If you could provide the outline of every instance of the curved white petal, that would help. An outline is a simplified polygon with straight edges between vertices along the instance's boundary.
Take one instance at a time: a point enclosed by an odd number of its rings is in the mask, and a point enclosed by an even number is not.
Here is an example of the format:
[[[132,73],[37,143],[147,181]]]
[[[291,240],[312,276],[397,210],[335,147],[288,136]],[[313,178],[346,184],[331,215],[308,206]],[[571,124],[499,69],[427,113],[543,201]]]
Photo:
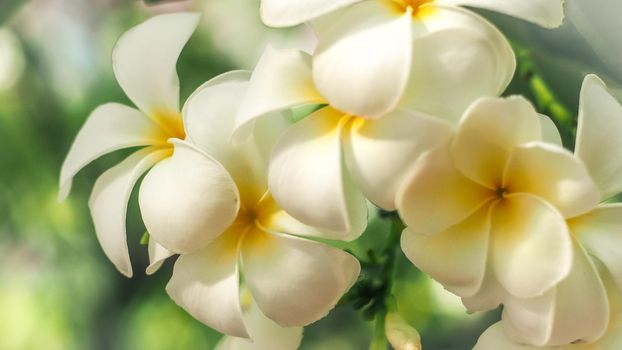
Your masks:
[[[423,153],[444,143],[452,136],[451,126],[438,120],[413,112],[398,110],[376,120],[369,120],[357,119],[350,124],[344,142],[344,151],[346,163],[354,181],[370,201],[387,211],[395,210],[395,200],[398,189],[402,183],[407,172]]]
[[[491,97],[500,95],[510,83],[516,67],[516,61],[511,47],[499,30],[487,21],[471,12],[457,8],[450,8],[433,5],[430,15],[422,17],[423,24],[428,32],[415,39],[413,43],[412,66],[408,85],[401,104],[406,107],[456,123],[469,105],[480,97]]]
[[[608,91],[604,83],[596,75],[589,75],[585,78],[581,92],[576,148],[575,152],[585,163],[592,177],[600,189],[602,198],[606,199],[622,192],[622,141],[619,137],[622,133],[622,106]]]
[[[96,107],[78,133],[62,166],[60,177],[60,187],[58,197],[59,202],[64,200],[70,192],[73,178],[84,166],[103,155],[123,148],[156,144],[165,138],[161,133],[159,127],[138,110],[116,103],[109,103]]]
[[[105,254],[122,274],[130,278],[133,274],[128,250],[126,234],[126,213],[128,201],[136,182],[149,168],[169,154],[166,150],[162,151],[154,148],[146,148],[132,154],[120,163],[105,172],[97,179],[89,199],[89,206],[94,225],[97,238]]]
[[[321,243],[290,236],[256,231],[253,235],[264,235],[264,237],[245,237],[242,250],[242,260],[245,281],[258,305],[266,316],[282,326],[301,326],[310,324],[327,315],[346,291],[354,284],[360,272],[360,266],[356,258],[340,250]]]
[[[262,20],[266,25],[274,27],[284,27],[297,25],[308,21],[328,13],[363,0],[306,0],[302,1],[280,0],[261,0],[260,13]]]
[[[521,192],[537,195],[555,206],[566,218],[580,215],[593,209],[598,205],[600,196],[598,190],[581,161],[571,153],[561,147],[541,142],[533,142],[515,147],[511,152],[507,166],[505,170],[503,187],[510,193]]]
[[[158,271],[166,259],[167,259],[175,254],[158,243],[154,239],[150,237],[148,245],[149,266],[146,269],[146,274],[151,275]]]
[[[422,156],[405,178],[402,186],[397,193],[396,205],[401,217],[410,230],[417,233],[430,234],[441,232],[465,219],[490,200],[496,196],[494,192],[468,179],[455,169],[450,158],[448,146],[444,145]]]
[[[545,350],[552,350],[547,347],[537,347],[519,344],[511,340],[505,332],[502,322],[497,322],[488,328],[479,338],[473,350]]]
[[[239,252],[239,232],[231,231],[221,236],[210,244],[204,249],[195,253],[180,256],[175,264],[172,277],[166,287],[166,291],[175,302],[198,320],[222,333],[238,337],[250,338],[250,336],[244,323],[240,302],[238,262]]]
[[[344,167],[342,157],[340,120],[344,115],[330,108],[323,108],[290,127],[281,138],[275,147],[270,164],[269,179],[270,191],[279,205],[292,216],[303,223],[332,233],[327,233],[325,238],[348,240],[358,237],[365,229],[367,222],[367,209],[365,200],[359,190],[354,188]]]
[[[482,98],[469,107],[459,125],[457,133],[451,146],[451,154],[455,165],[464,175],[477,182],[492,189],[497,189],[502,183],[503,172],[512,149],[519,144],[541,140],[541,128],[538,115],[529,101],[519,96],[512,96],[508,98]]]
[[[149,233],[159,244],[176,253],[186,253],[196,251],[204,247],[232,224],[237,215],[240,204],[240,200],[237,188],[227,171],[215,160],[187,143],[176,140],[173,156],[159,163],[147,174],[142,183],[139,194],[139,201],[142,218]]]
[[[468,312],[471,313],[482,311],[487,311],[495,309],[505,300],[507,293],[497,280],[492,270],[488,268],[480,289],[477,293],[469,297],[462,298],[463,305],[467,308]]]
[[[519,1],[513,0],[436,0],[439,4],[448,5],[460,5],[476,7],[495,11],[529,21],[548,28],[560,27],[564,18],[564,0],[523,0]]]
[[[545,115],[539,114],[540,124],[541,125],[542,141],[553,144],[558,146],[563,147],[561,136],[557,127],[551,118]]]
[[[397,18],[391,8],[379,1],[366,1],[353,6],[328,30],[323,30],[313,57],[313,77],[318,89],[334,108],[358,116],[373,118],[379,117],[396,107],[404,92],[410,71],[412,48],[412,16],[410,10]]]
[[[271,232],[275,232],[295,235],[297,236],[322,237],[326,234],[316,228],[302,223],[294,218],[285,211],[281,209],[271,195],[267,195],[261,200],[260,209],[256,219],[259,221],[262,226]]]
[[[523,300],[511,298],[506,301],[503,317],[508,332],[513,339],[526,344],[559,346],[574,343],[591,343],[599,339],[606,332],[609,322],[609,305],[605,288],[600,278],[597,270],[586,253],[578,244],[574,244],[574,261],[569,275],[557,285],[555,289],[541,297]]]
[[[175,13],[156,16],[134,27],[125,33],[118,41],[113,51],[112,64],[115,75],[121,87],[138,108],[148,114],[156,113],[160,111],[175,112],[179,111],[179,82],[176,70],[176,63],[181,51],[199,23],[199,15],[195,13]]]
[[[298,349],[302,340],[303,332],[302,327],[291,327],[285,328],[278,325],[264,315],[253,300],[244,313],[244,319],[252,340],[229,336],[225,336],[214,350],[293,350]]]
[[[449,291],[461,297],[470,297],[474,295],[480,290],[485,275],[489,245],[490,225],[490,206],[484,206],[471,216],[460,223],[447,229],[443,232],[433,235],[416,234],[405,228],[401,240],[401,247],[404,253],[413,264],[439,282]]]
[[[283,110],[293,107],[317,103],[324,103],[325,99],[316,91],[311,74],[311,55],[298,50],[278,50],[268,46],[259,61],[250,79],[247,91],[239,108],[235,122],[235,140],[249,134],[248,125],[258,118],[274,112]]]
[[[604,205],[585,215],[574,219],[569,222],[570,230],[590,254],[600,260],[607,268],[618,286],[622,291],[622,204],[612,204],[608,205]]]
[[[507,290],[512,295],[519,298],[531,298],[541,295],[552,288],[568,275],[571,267],[573,258],[570,233],[564,219],[557,209],[538,197],[528,194],[510,194],[497,204],[492,215],[492,265],[497,279]]]

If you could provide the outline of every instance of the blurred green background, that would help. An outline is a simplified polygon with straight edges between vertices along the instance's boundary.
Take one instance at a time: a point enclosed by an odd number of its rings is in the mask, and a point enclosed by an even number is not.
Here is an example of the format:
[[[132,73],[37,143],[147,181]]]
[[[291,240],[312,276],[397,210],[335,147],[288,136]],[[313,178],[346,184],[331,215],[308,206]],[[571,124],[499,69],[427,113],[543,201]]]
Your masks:
[[[268,41],[277,46],[312,45],[312,33],[306,28],[276,31],[262,27],[257,16],[258,0],[220,0],[182,1],[156,6],[137,1],[109,0],[0,0],[0,349],[212,349],[221,337],[218,333],[195,321],[169,299],[164,290],[172,265],[170,260],[155,276],[148,277],[138,272],[133,279],[127,279],[117,272],[99,248],[87,208],[88,195],[97,176],[128,153],[120,152],[104,157],[77,175],[70,199],[61,205],[55,201],[60,166],[73,138],[88,115],[98,104],[111,101],[131,104],[115,82],[110,64],[110,53],[116,39],[126,30],[152,15],[170,11],[191,10],[203,12],[203,22],[182,53],[178,64],[183,100],[194,88],[215,75],[235,68],[251,68]],[[619,40],[620,26],[613,14],[622,12],[615,0],[604,1],[606,6],[588,6],[592,0],[568,0],[568,23],[561,29],[546,31],[503,16],[482,13],[497,23],[523,52],[520,65],[528,68],[530,74],[518,74],[510,89],[510,93],[523,93],[537,100],[537,91],[533,91],[532,74],[541,77],[559,104],[575,114],[580,81],[585,72],[597,72],[615,87],[622,81],[622,45]],[[482,331],[497,319],[498,312],[479,315],[466,315],[459,301],[420,273],[399,253],[395,290],[400,313],[421,332],[425,350],[470,349]],[[371,338],[372,326],[349,306],[336,308],[327,318],[306,328],[302,349],[366,349]],[[141,272],[147,265],[146,249],[139,242],[144,230],[133,197],[128,214],[128,236],[134,269]],[[364,236],[349,248],[360,254],[382,244],[388,229],[378,220]],[[540,101],[538,107],[545,113],[550,106],[550,101]]]

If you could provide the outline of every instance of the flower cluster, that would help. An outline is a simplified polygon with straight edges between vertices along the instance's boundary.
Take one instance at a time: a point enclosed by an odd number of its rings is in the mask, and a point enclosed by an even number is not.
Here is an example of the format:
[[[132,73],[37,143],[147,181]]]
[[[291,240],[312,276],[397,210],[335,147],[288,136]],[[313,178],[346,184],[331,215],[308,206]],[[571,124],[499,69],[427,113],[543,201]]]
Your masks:
[[[78,134],[63,165],[60,178],[60,200],[68,195],[73,177],[86,165],[106,153],[134,146],[140,148],[100,176],[93,189],[89,203],[97,237],[106,255],[123,275],[132,276],[125,226],[128,198],[139,179],[144,175],[139,191],[140,214],[149,234],[149,274],[156,272],[165,259],[178,255],[166,290],[173,300],[200,321],[226,335],[218,349],[297,349],[304,327],[324,317],[356,282],[362,267],[353,255],[329,245],[330,241],[353,241],[366,230],[369,202],[385,211],[397,211],[405,226],[400,247],[411,262],[460,298],[471,312],[503,307],[503,319],[483,334],[475,349],[617,348],[622,345],[619,321],[622,284],[622,206],[608,202],[622,190],[622,107],[597,76],[587,75],[581,93],[575,152],[565,150],[555,124],[521,96],[500,97],[512,78],[517,64],[508,41],[492,24],[462,5],[501,12],[547,27],[559,26],[563,19],[563,0],[262,0],[260,15],[267,25],[279,27],[306,23],[314,29],[319,43],[312,53],[268,47],[252,72],[234,71],[215,77],[198,88],[180,109],[176,61],[199,22],[197,13],[164,14],[150,19],[124,34],[113,51],[114,76],[137,109],[111,102],[95,109]],[[397,349],[413,346],[420,336],[394,312],[388,317],[387,336]],[[291,111],[308,107],[308,116],[293,119]]]

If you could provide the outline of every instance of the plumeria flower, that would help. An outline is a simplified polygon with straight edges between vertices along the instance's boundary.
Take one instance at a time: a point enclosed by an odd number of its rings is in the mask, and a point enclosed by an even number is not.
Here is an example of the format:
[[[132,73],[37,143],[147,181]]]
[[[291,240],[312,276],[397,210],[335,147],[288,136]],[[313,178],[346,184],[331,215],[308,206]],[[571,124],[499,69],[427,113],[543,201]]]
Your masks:
[[[101,156],[117,150],[133,147],[143,147],[101,175],[94,186],[89,203],[97,237],[105,253],[121,273],[129,277],[133,274],[127,247],[125,222],[127,205],[133,188],[140,177],[155,164],[170,156],[173,151],[173,144],[167,141],[172,138],[185,139],[185,132],[179,106],[179,82],[176,71],[176,63],[180,53],[200,21],[197,13],[177,13],[154,17],[126,32],[118,41],[112,55],[113,70],[119,84],[138,109],[116,103],[107,103],[95,109],[79,132],[62,166],[60,180],[59,200],[64,200],[70,192],[73,178],[82,168]],[[150,250],[152,256],[158,257],[162,249],[152,242]],[[151,271],[158,267],[152,266]]]
[[[487,329],[480,337],[473,350],[496,350],[500,349],[507,350],[616,350],[622,348],[622,296],[619,289],[612,285],[608,284],[608,288],[610,304],[611,318],[605,334],[595,342],[587,343],[573,343],[556,346],[536,346],[524,345],[516,342],[508,336],[504,329],[502,322],[498,322]]]
[[[339,239],[337,235],[313,229],[295,220],[279,208],[268,189],[267,176],[269,154],[276,139],[291,123],[282,114],[258,122],[233,146],[231,139],[239,103],[247,88],[250,72],[231,72],[208,81],[190,97],[184,106],[183,115],[187,133],[186,141],[172,140],[174,147],[172,156],[156,164],[144,178],[139,194],[139,203],[143,220],[152,240],[170,252],[181,255],[175,263],[172,277],[165,289],[173,300],[197,319],[220,332],[239,338],[257,338],[260,343],[263,335],[254,334],[251,325],[247,325],[240,296],[240,285],[246,287],[263,315],[282,327],[299,327],[312,323],[325,316],[356,280],[361,266],[353,256],[314,239]]]
[[[285,132],[276,145],[270,161],[269,184],[275,200],[291,215],[306,224],[340,234],[341,239],[353,239],[362,233],[367,223],[367,209],[365,197],[386,210],[395,210],[394,200],[397,189],[408,166],[424,151],[436,146],[451,134],[451,126],[447,123],[419,113],[399,109],[376,119],[358,116],[342,112],[330,105],[326,105],[295,124]],[[269,47],[260,60],[251,78],[249,89],[237,117],[235,138],[243,136],[254,123],[265,118],[272,112],[313,104],[323,105],[329,103],[317,90],[311,76],[311,55],[295,50],[276,50]]]
[[[281,327],[263,315],[257,304],[253,301],[248,289],[244,288],[241,294],[242,296],[241,301],[244,318],[249,332],[253,340],[229,336],[224,336],[214,350],[294,350],[298,348],[302,340],[303,332],[302,327],[291,327],[287,328]]]
[[[591,255],[605,264],[615,281],[622,287],[621,255],[618,227],[622,226],[622,216],[617,204],[597,204],[622,191],[622,157],[616,134],[622,131],[622,107],[607,91],[601,80],[594,76],[587,76],[582,89],[576,155],[563,150],[554,129],[546,126],[544,134],[551,144],[538,142],[516,143],[517,136],[524,137],[527,118],[514,125],[498,112],[503,109],[489,109],[488,114],[500,122],[488,130],[491,134],[468,135],[475,129],[468,130],[475,106],[467,113],[459,131],[447,149],[438,151],[445,156],[444,170],[442,158],[425,160],[414,168],[414,180],[407,185],[400,200],[411,226],[404,234],[401,246],[412,261],[461,297],[471,311],[486,310],[504,303],[503,326],[513,341],[540,346],[576,343],[590,343],[600,338],[606,330],[610,315],[606,291]],[[423,197],[417,197],[415,190],[438,178],[451,180],[455,186],[461,186],[462,192],[449,191],[457,201],[450,203],[443,199],[435,201],[436,213],[446,210],[430,224],[420,225],[415,220],[426,213],[414,213],[415,208],[423,209]],[[501,183],[492,204],[474,205],[482,190],[473,188],[472,179],[484,184]],[[521,197],[535,199],[522,213],[507,211]],[[469,150],[461,140],[480,148],[476,157],[465,159]],[[496,180],[486,168],[503,167],[503,176]],[[508,141],[515,144],[505,150],[499,148],[500,140],[507,145]],[[451,227],[440,227],[442,216],[448,219]],[[548,205],[550,212],[546,216],[542,204]],[[460,274],[449,270],[461,266]],[[538,118],[531,112],[532,123]],[[429,236],[418,232],[433,232]],[[532,133],[538,129],[533,124]],[[446,266],[437,265],[441,260]]]
[[[261,15],[264,22],[271,26],[289,26],[315,20],[313,24],[318,36],[318,46],[313,56],[313,78],[320,92],[337,109],[356,115],[378,117],[400,105],[405,105],[412,109],[457,120],[469,104],[480,96],[496,96],[503,91],[511,79],[515,69],[515,59],[509,44],[500,32],[485,19],[466,9],[462,5],[478,7],[504,13],[549,27],[559,26],[563,19],[563,0],[297,0],[261,0]]]

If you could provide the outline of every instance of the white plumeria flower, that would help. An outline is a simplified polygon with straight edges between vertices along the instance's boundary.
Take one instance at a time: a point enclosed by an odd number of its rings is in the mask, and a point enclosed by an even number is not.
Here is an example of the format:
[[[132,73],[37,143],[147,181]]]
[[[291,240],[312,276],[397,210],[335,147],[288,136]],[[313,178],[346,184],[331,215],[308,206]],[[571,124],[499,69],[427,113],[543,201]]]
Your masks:
[[[242,294],[242,307],[245,321],[252,340],[230,336],[223,337],[214,350],[297,350],[302,340],[303,332],[303,327],[292,327],[284,328],[265,317],[250,295],[247,289],[243,289]]]
[[[317,19],[314,27],[318,36],[318,45],[313,57],[313,77],[320,93],[337,109],[353,114],[374,117],[380,116],[400,105],[436,116],[457,120],[469,104],[480,96],[497,96],[504,90],[513,76],[516,64],[512,49],[501,33],[485,19],[465,9],[462,5],[494,10],[521,18],[549,27],[559,26],[563,19],[563,0],[299,0],[262,0],[261,15],[265,23],[272,26],[289,26]]]
[[[152,166],[172,154],[173,145],[167,141],[172,138],[185,139],[185,133],[179,106],[179,82],[176,70],[176,64],[179,54],[198,24],[200,15],[193,13],[177,13],[154,17],[126,32],[118,41],[112,55],[113,70],[119,84],[138,109],[115,103],[104,104],[94,110],[78,134],[61,168],[59,200],[64,200],[70,192],[73,178],[83,167],[103,155],[120,149],[139,146],[143,147],[100,176],[93,189],[89,203],[97,237],[105,253],[121,273],[129,277],[133,274],[127,246],[125,225],[127,204],[136,181]],[[157,256],[161,248],[152,243],[150,249]]]
[[[503,324],[510,337],[517,342],[541,346],[596,341],[606,331],[609,320],[609,302],[600,276],[590,255],[605,263],[617,283],[622,287],[622,252],[619,229],[622,225],[622,207],[617,204],[597,204],[622,191],[622,148],[616,135],[622,132],[622,107],[607,91],[601,80],[594,76],[587,76],[582,89],[576,155],[572,156],[558,146],[534,143],[522,144],[498,154],[498,140],[507,141],[528,130],[524,125],[512,124],[494,110],[489,111],[491,116],[501,119],[496,135],[481,134],[475,138],[459,131],[446,158],[445,162],[456,167],[449,172],[440,167],[444,161],[428,160],[427,170],[422,162],[415,168],[415,181],[406,187],[414,202],[403,196],[401,200],[413,225],[404,234],[402,244],[404,250],[411,260],[464,299],[465,305],[472,311],[486,310],[504,304]],[[500,192],[509,203],[516,198],[537,195],[544,200],[540,203],[533,202],[521,216],[498,216],[503,202],[484,214],[481,206],[473,206],[475,195],[480,195],[466,179],[475,177],[482,184],[490,183],[481,165],[502,165],[504,170]],[[464,185],[453,203],[438,200],[434,206],[439,210],[445,209],[445,216],[453,226],[440,228],[436,219],[429,225],[418,225],[413,220],[423,217],[424,213],[413,216],[413,210],[426,204],[413,191],[429,182],[435,166],[446,174],[453,174],[454,185]],[[480,149],[474,159],[459,159],[467,155],[459,138],[470,141],[476,146],[485,146],[488,151]],[[546,202],[559,215],[535,217],[528,212],[541,211],[540,205]],[[513,217],[521,221],[526,236],[519,236],[520,230],[499,230],[497,226],[511,227]],[[539,293],[519,293],[515,287],[536,286],[540,282]],[[554,129],[547,127],[546,136],[552,143],[560,144]],[[444,232],[429,236],[412,232],[419,228],[423,232]],[[460,274],[449,270],[461,266]],[[460,247],[449,249],[459,239]],[[562,216],[567,220],[567,225],[559,220]],[[498,164],[500,154],[506,159]],[[463,127],[469,122],[467,113]],[[511,231],[512,236],[503,234]]]
[[[232,72],[213,79],[202,86],[187,100],[183,113],[187,134],[187,141],[174,140],[174,154],[160,162],[146,175],[140,188],[139,203],[143,220],[152,239],[170,252],[181,254],[175,264],[172,277],[166,288],[170,296],[182,307],[200,321],[221,332],[235,337],[250,338],[252,334],[245,324],[240,299],[240,283],[248,288],[262,313],[281,327],[295,327],[310,324],[325,316],[357,279],[360,269],[358,261],[352,255],[309,238],[339,239],[338,235],[315,230],[296,221],[278,207],[267,189],[268,156],[276,139],[290,123],[281,115],[258,121],[245,137],[234,146],[230,143],[240,99],[246,92],[250,72]]]
[[[451,126],[447,123],[422,114],[399,109],[378,119],[370,119],[341,112],[328,104],[289,128],[278,142],[271,157],[269,182],[272,193],[278,203],[291,215],[306,224],[340,234],[342,239],[354,239],[364,231],[367,223],[367,208],[364,195],[377,205],[387,210],[394,210],[395,194],[405,172],[418,156],[426,150],[436,146],[451,134]],[[327,104],[314,85],[311,76],[311,56],[301,51],[293,50],[276,50],[269,47],[260,60],[252,76],[248,92],[236,120],[237,127],[236,138],[246,133],[246,129],[269,113],[310,104]]]
[[[538,346],[524,345],[516,342],[506,333],[503,326],[503,322],[498,322],[487,329],[480,337],[473,350],[497,350],[501,349],[506,350],[617,350],[622,348],[622,296],[619,289],[612,285],[608,284],[608,294],[610,302],[610,308],[611,318],[604,335],[594,342],[586,343],[573,343],[556,346]],[[581,320],[587,323],[589,320],[584,319],[584,315],[580,315]]]

